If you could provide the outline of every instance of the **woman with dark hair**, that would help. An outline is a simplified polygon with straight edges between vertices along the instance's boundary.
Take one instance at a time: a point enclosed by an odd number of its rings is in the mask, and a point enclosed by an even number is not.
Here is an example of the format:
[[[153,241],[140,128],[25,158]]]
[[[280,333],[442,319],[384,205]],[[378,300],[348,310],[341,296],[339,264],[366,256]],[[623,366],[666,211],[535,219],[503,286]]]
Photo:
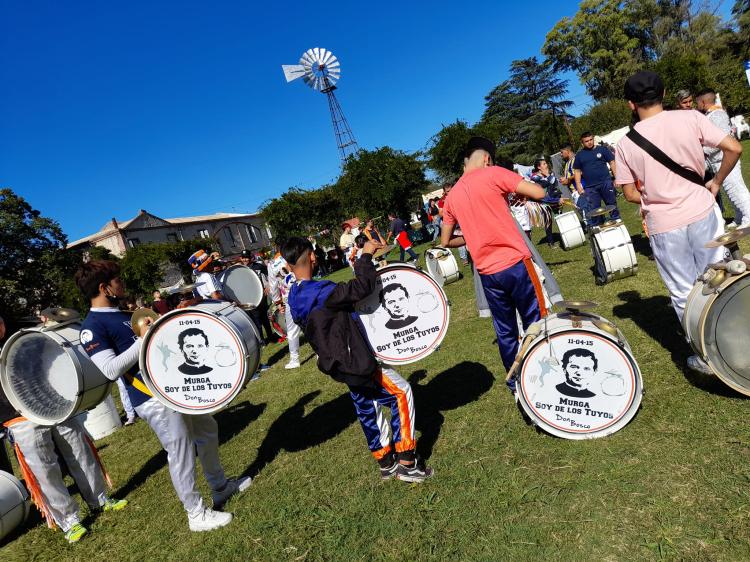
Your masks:
[[[564,201],[558,180],[550,169],[548,164],[545,159],[540,158],[535,161],[530,180],[542,186],[545,190],[545,196],[540,202],[547,204],[553,212],[559,212],[561,206]],[[553,222],[551,216],[547,219],[545,216],[545,223],[546,241],[551,248],[556,246],[553,236],[552,227]]]
[[[373,218],[366,221],[366,226],[364,230],[364,233],[367,238],[372,241],[381,243],[385,243],[385,240],[379,232],[377,228],[375,227]]]

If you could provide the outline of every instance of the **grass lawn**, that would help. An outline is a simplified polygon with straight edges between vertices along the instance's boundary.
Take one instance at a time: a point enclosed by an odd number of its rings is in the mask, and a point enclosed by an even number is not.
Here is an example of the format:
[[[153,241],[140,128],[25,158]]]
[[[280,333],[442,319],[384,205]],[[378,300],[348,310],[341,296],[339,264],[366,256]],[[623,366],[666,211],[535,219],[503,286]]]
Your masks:
[[[598,287],[594,284],[589,246],[567,252],[540,247],[567,297],[600,302],[597,312],[618,324],[626,336],[643,373],[645,393],[640,413],[627,427],[607,438],[583,442],[561,440],[538,432],[524,423],[503,383],[504,376],[490,320],[477,317],[470,269],[464,268],[464,278],[445,288],[452,303],[450,330],[440,350],[423,361],[398,368],[414,387],[421,452],[435,469],[435,478],[420,486],[396,481],[380,482],[345,388],[318,372],[310,346],[302,346],[303,368],[285,372],[286,346],[272,345],[263,352],[265,360],[274,365],[259,381],[251,383],[229,409],[218,414],[223,462],[229,474],[257,474],[253,487],[226,506],[236,515],[230,527],[211,533],[190,534],[185,515],[172,488],[163,453],[152,431],[142,421],[100,442],[101,455],[117,485],[113,496],[131,501],[126,511],[88,518],[92,535],[70,548],[61,535],[38,523],[6,542],[0,551],[2,562],[36,560],[293,560],[639,560],[643,559],[750,560],[750,429],[744,422],[750,403],[717,380],[684,370],[689,353],[653,263],[644,256],[648,249],[634,205],[619,203],[639,255],[639,275]],[[745,175],[750,179],[750,156],[745,156]],[[344,270],[334,276],[339,280],[350,275]],[[544,232],[534,231],[535,242]]]

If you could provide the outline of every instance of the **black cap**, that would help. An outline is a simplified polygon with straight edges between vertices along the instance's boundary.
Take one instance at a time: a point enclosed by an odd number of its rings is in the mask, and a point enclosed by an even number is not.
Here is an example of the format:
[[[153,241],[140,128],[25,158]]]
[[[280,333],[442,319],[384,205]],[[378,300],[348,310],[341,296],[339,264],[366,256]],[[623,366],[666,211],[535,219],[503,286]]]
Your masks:
[[[626,80],[624,87],[624,95],[626,100],[637,103],[662,100],[664,92],[664,84],[659,75],[651,71],[639,71]]]
[[[476,136],[469,139],[464,152],[464,157],[469,158],[474,151],[480,149],[488,152],[494,164],[495,160],[495,154],[496,148],[494,142],[484,137]]]
[[[246,250],[242,250],[242,252],[240,254],[241,257],[244,258],[252,259],[253,257],[252,253],[250,250],[244,249]]]

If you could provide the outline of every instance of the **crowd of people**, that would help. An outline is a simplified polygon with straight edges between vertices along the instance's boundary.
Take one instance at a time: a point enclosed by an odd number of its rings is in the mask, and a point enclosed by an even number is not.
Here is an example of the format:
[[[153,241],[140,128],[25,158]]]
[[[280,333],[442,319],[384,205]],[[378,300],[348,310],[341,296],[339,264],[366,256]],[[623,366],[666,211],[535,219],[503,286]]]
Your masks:
[[[709,263],[723,259],[723,249],[705,249],[704,244],[725,231],[715,197],[723,187],[735,208],[738,225],[750,223],[750,195],[736,172],[742,148],[730,132],[712,91],[697,93],[698,112],[682,97],[686,111],[664,111],[664,85],[656,73],[643,71],[631,76],[624,85],[624,95],[635,117],[634,131],[618,143],[615,152],[594,143],[593,134],[584,133],[577,154],[570,145],[560,148],[566,166],[558,179],[544,158],[536,160],[527,179],[514,171],[511,163],[497,156],[493,141],[475,136],[464,147],[464,174],[422,209],[421,226],[439,225],[439,242],[442,247],[460,249],[465,263],[471,257],[492,317],[500,358],[506,371],[510,371],[519,349],[518,314],[523,330],[548,314],[529,239],[516,225],[513,201],[534,200],[557,211],[569,200],[578,206],[589,227],[604,219],[585,216],[588,209],[611,204],[610,219],[618,219],[615,185],[621,186],[626,199],[641,206],[657,268],[679,319],[683,313],[687,296],[695,280]],[[370,218],[359,232],[358,226],[344,222],[338,248],[355,273],[352,281],[340,283],[315,278],[315,273],[330,266],[329,254],[309,239],[292,237],[268,260],[244,251],[237,262],[256,271],[263,284],[264,304],[249,312],[266,342],[276,338],[268,321],[268,307],[273,305],[285,316],[289,358],[286,369],[299,369],[299,340],[302,332],[316,353],[319,370],[347,386],[368,447],[383,478],[421,483],[435,474],[416,453],[415,404],[410,384],[391,367],[379,363],[361,329],[354,305],[376,290],[376,271],[372,258],[392,240],[398,243],[400,260],[417,261],[407,222],[391,211],[385,236]],[[232,515],[219,510],[230,497],[247,489],[251,477],[227,478],[218,455],[218,425],[211,415],[184,415],[168,408],[149,394],[137,365],[142,339],[129,328],[129,316],[119,308],[126,291],[117,264],[109,261],[91,261],[82,265],[74,280],[92,306],[81,327],[81,339],[87,353],[107,378],[118,381],[130,420],[138,416],[149,425],[167,453],[170,476],[192,531],[212,530],[230,523]],[[85,534],[75,505],[61,481],[52,444],[66,439],[75,458],[89,468],[74,475],[85,499],[93,508],[119,510],[128,503],[106,496],[100,470],[80,428],[66,422],[49,429],[16,418],[9,429],[38,485],[37,499],[47,507],[48,518],[62,528],[71,543]],[[223,265],[217,256],[199,250],[189,258],[194,275],[191,293],[164,298],[156,291],[151,306],[160,314],[207,300],[227,300],[222,282]],[[206,507],[195,482],[196,452],[211,490],[213,508]],[[689,358],[688,367],[711,372],[699,356]],[[682,169],[681,173],[656,157],[651,145]],[[552,245],[552,230],[547,228],[545,240]],[[507,387],[515,393],[515,381],[511,376]],[[713,176],[703,180],[707,164]]]

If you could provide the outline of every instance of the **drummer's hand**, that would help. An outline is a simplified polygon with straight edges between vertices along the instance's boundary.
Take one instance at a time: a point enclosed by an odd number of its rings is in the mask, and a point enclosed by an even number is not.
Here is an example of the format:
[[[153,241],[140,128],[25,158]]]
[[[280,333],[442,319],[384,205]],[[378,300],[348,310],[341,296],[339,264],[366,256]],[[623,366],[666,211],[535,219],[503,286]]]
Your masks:
[[[142,321],[142,325],[143,327],[141,333],[141,337],[145,335],[145,334],[155,322],[153,318],[149,316],[145,316]]]
[[[383,244],[372,240],[368,240],[365,244],[363,248],[363,253],[372,255],[378,249],[383,247]]]

